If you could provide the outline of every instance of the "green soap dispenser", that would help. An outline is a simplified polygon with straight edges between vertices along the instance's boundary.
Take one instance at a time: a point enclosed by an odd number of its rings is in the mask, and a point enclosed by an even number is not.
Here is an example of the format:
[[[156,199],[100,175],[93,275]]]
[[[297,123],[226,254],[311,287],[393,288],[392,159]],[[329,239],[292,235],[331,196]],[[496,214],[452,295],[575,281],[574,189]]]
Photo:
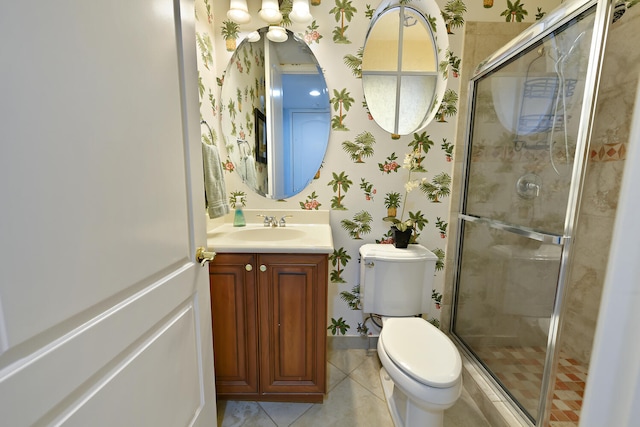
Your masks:
[[[244,207],[244,202],[242,196],[236,196],[235,201],[235,208],[234,221],[233,223],[234,227],[241,227],[246,225],[244,214],[242,210],[243,205]]]

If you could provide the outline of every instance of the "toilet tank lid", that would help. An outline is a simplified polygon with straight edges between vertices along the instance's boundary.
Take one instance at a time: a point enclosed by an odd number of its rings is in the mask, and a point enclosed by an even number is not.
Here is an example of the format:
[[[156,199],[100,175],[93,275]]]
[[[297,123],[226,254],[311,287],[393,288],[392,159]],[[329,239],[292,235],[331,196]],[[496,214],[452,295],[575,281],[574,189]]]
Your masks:
[[[423,245],[413,244],[409,245],[408,248],[404,249],[397,248],[393,245],[389,244],[365,244],[360,247],[359,253],[363,259],[375,259],[401,261],[426,260],[425,259],[437,260],[438,258],[435,254],[427,249]]]
[[[422,383],[435,388],[446,388],[455,385],[460,379],[462,367],[462,362],[459,352],[451,340],[442,332],[423,318],[392,318],[386,319],[379,338],[383,347],[389,358],[407,374]]]

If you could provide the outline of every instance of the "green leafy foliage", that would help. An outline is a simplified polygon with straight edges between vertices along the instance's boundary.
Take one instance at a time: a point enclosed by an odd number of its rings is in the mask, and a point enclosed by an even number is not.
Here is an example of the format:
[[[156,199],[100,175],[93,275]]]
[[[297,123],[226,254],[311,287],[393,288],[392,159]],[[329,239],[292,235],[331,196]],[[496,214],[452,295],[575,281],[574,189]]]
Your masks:
[[[340,91],[334,89],[333,92],[334,96],[330,99],[330,103],[332,104],[334,111],[338,112],[338,115],[332,117],[332,128],[335,130],[341,130],[346,131],[347,129],[343,122],[346,115],[345,111],[349,111],[350,108],[355,101],[351,96],[349,92],[348,93],[345,87]]]
[[[341,316],[339,319],[332,318],[331,321],[331,325],[329,325],[327,329],[331,331],[332,335],[341,335],[339,334],[345,335],[347,330],[351,328]]]
[[[524,16],[529,14],[524,8],[524,4],[520,4],[520,0],[516,0],[514,3],[509,0],[505,0],[507,1],[507,8],[499,15],[505,17],[505,22],[521,22],[524,20]]]
[[[421,182],[420,187],[421,191],[426,194],[429,199],[434,203],[439,203],[441,202],[440,198],[444,197],[449,196],[450,192],[451,178],[447,173],[443,172],[434,177],[431,182]]]
[[[343,246],[338,249],[334,249],[333,254],[329,255],[329,259],[333,267],[337,267],[331,271],[331,275],[330,279],[332,283],[345,283],[345,280],[341,277],[342,271],[343,271],[341,267],[345,267],[348,263],[351,257],[346,251]]]
[[[367,234],[371,232],[371,225],[372,217],[370,213],[366,211],[361,211],[354,215],[353,220],[343,219],[341,222],[342,227],[347,231],[352,238],[356,240],[360,240],[362,234]]]
[[[339,174],[333,173],[333,180],[329,181],[327,185],[331,186],[334,192],[337,192],[337,195],[332,198],[331,208],[339,210],[346,210],[346,207],[342,204],[343,196],[344,198],[343,191],[345,194],[353,183],[349,178],[345,171],[343,171]]]
[[[347,303],[350,309],[357,310],[361,309],[360,304],[360,285],[357,285],[352,288],[351,292],[347,291],[342,291],[340,294],[340,298]]]
[[[444,264],[445,252],[441,248],[437,248],[432,250],[432,252],[439,258],[436,262],[436,271],[440,271],[444,269]]]
[[[373,144],[375,143],[375,138],[369,131],[365,131],[356,136],[353,142],[349,141],[344,141],[342,144],[343,149],[350,155],[351,160],[357,163],[364,163],[363,158],[372,156],[374,152]]]

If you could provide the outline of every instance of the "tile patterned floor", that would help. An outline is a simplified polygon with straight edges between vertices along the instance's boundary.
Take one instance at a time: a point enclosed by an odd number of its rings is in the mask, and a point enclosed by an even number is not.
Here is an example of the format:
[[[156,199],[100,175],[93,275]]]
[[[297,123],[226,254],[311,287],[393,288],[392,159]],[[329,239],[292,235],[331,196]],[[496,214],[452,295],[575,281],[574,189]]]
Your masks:
[[[545,353],[543,347],[486,347],[476,352],[482,359],[496,374],[504,385],[510,390],[512,394],[529,412],[534,414],[537,410],[539,392],[541,385]],[[587,373],[587,368],[581,365],[576,361],[561,354],[556,380],[551,412],[550,427],[577,427],[579,419]]]
[[[329,361],[328,366],[329,373],[328,392],[323,404],[225,401],[218,401],[218,427],[250,426],[255,427],[359,427],[394,427],[387,408],[379,378],[380,363],[375,351],[371,350],[350,349],[348,350],[329,350],[328,357]],[[445,412],[445,427],[491,427],[467,393],[463,392],[462,396],[454,406]]]
[[[578,425],[580,411],[584,394],[584,390],[587,377],[587,368],[571,358],[566,358],[561,356],[561,358],[556,377],[555,387],[552,406],[550,427],[570,427]]]

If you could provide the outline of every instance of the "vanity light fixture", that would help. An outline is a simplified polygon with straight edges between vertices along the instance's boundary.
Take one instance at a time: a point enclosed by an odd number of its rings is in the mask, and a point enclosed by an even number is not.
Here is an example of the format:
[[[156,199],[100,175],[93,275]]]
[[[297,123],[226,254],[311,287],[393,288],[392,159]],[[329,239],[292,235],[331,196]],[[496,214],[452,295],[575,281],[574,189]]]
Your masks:
[[[271,26],[278,25],[283,21],[283,16],[280,10],[278,0],[262,0],[261,7],[258,12],[259,18]],[[314,19],[310,12],[309,0],[293,0],[290,12],[288,18],[295,24],[307,25]],[[247,0],[230,0],[230,6],[227,15],[228,19],[239,24],[246,24],[251,22],[251,15],[248,10]],[[274,38],[277,37],[274,32]]]

